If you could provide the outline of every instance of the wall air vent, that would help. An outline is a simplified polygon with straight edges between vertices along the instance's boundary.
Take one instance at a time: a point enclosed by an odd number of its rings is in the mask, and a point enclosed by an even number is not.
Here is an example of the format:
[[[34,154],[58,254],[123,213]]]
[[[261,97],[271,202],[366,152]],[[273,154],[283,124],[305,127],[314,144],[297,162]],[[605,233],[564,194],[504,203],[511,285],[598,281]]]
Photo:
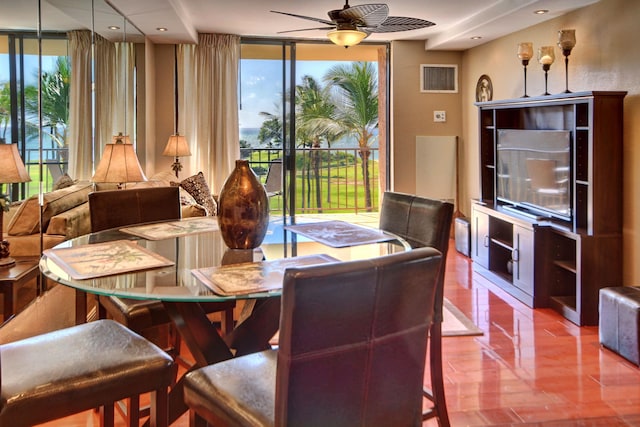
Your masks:
[[[458,65],[420,64],[420,78],[421,92],[426,93],[458,93]]]

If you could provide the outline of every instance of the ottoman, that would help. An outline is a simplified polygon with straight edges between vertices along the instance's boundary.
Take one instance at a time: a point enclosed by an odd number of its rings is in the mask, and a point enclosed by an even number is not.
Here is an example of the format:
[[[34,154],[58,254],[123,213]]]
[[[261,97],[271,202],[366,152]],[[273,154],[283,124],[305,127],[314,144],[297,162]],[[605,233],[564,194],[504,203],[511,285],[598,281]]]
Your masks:
[[[613,351],[635,364],[640,366],[640,287],[626,287],[615,287],[601,288],[599,296],[599,342],[605,347]]]

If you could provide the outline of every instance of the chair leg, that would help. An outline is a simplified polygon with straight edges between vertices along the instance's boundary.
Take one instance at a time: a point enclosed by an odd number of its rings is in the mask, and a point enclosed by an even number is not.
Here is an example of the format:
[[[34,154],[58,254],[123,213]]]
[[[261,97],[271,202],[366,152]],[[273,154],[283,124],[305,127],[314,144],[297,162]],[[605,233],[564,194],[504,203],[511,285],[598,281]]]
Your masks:
[[[424,389],[424,397],[432,401],[433,407],[423,413],[423,420],[435,417],[438,419],[439,426],[446,427],[450,426],[444,390],[443,365],[442,354],[442,331],[440,322],[436,322],[430,327],[429,342],[430,347],[429,356],[429,360],[431,383],[431,391]]]
[[[100,427],[113,427],[115,422],[114,408],[114,404],[113,402],[109,404],[106,404],[100,407]]]
[[[129,427],[139,427],[140,415],[140,396],[137,395],[126,399],[126,422]]]
[[[169,410],[168,409],[168,390],[165,388],[151,392],[151,406],[150,427],[168,427]]]

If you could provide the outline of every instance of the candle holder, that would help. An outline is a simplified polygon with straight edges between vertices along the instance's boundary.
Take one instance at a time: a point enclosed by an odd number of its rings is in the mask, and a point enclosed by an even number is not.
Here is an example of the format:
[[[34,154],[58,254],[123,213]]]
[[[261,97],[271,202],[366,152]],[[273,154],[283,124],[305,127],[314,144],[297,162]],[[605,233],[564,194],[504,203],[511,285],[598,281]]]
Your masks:
[[[542,66],[543,70],[545,74],[545,93],[542,95],[551,95],[548,91],[548,72],[552,63],[553,63],[555,59],[554,46],[544,46],[539,48],[538,53],[538,61]]]
[[[565,58],[565,85],[566,89],[564,93],[572,93],[568,88],[568,58],[576,44],[575,31],[574,29],[567,29],[563,30],[558,30],[558,47],[560,47]]]
[[[528,97],[527,92],[527,68],[529,61],[533,55],[533,44],[530,42],[523,42],[518,44],[517,56],[521,61],[523,66],[524,76],[524,95],[521,97]]]

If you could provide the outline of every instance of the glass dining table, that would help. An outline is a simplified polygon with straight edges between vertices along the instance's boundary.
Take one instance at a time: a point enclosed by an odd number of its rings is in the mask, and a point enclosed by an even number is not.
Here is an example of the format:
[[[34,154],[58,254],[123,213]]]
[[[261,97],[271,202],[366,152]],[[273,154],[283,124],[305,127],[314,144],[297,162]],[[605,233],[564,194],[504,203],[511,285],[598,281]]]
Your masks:
[[[246,281],[261,281],[254,275],[246,275],[247,266],[278,264],[281,271],[287,266],[323,262],[336,262],[370,258],[412,249],[407,242],[393,234],[337,221],[300,223],[292,227],[288,218],[271,218],[266,236],[260,247],[252,250],[231,250],[225,245],[215,219],[205,217],[107,230],[78,237],[61,243],[52,249],[45,251],[40,261],[41,272],[50,280],[76,289],[76,318],[78,322],[86,321],[86,293],[126,298],[161,300],[182,339],[194,358],[196,367],[201,367],[237,356],[270,348],[269,342],[279,328],[280,287],[271,285],[268,289],[228,293],[215,286],[215,277],[232,278]],[[244,301],[253,308],[229,334],[222,338],[200,303]],[[185,410],[180,393],[170,399],[170,421],[174,420]],[[274,276],[281,279],[283,270]]]

